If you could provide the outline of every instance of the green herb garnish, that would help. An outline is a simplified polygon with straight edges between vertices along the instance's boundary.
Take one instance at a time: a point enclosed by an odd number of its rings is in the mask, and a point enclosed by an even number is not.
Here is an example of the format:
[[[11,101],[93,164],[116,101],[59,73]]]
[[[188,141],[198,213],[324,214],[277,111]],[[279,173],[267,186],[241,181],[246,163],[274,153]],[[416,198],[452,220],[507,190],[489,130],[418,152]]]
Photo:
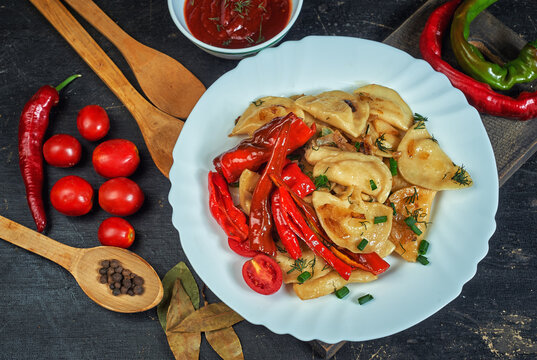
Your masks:
[[[372,295],[368,294],[367,294],[359,298],[358,297],[358,302],[361,306],[362,305],[374,299]]]
[[[418,255],[417,260],[419,262],[423,265],[428,265],[429,263],[428,259],[426,259],[428,258],[422,255]]]
[[[377,186],[375,182],[373,182],[375,181],[371,179],[369,182],[370,182],[371,191],[372,190],[376,190],[377,188]]]
[[[325,188],[331,189],[330,188],[330,183],[326,175],[323,174],[316,177],[315,176],[314,183],[316,189]]]
[[[350,291],[349,290],[346,286],[343,287],[335,291],[335,295],[340,299],[341,299],[348,295]]]
[[[299,283],[303,283],[307,280],[312,276],[310,272],[306,271],[304,271],[304,272],[300,274],[297,278],[297,279]]]
[[[382,223],[387,222],[387,216],[378,216],[374,217],[374,224]]]
[[[429,245],[428,241],[424,240],[423,239],[420,243],[418,250],[418,254],[421,255],[425,255],[427,253],[429,246]]]
[[[397,160],[396,160],[393,158],[389,158],[389,165],[390,171],[392,175],[392,176],[396,176],[398,173],[398,165]]]
[[[364,238],[364,240],[363,238],[359,244],[358,244],[357,248],[361,251],[363,251],[367,245],[368,244],[368,240]]]

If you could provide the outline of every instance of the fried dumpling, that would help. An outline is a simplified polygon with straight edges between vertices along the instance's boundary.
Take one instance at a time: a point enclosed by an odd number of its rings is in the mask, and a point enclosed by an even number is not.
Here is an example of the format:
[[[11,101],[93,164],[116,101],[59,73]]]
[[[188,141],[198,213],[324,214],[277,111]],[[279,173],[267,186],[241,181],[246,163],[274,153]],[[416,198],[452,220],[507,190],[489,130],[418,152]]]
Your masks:
[[[394,90],[380,85],[372,84],[358,88],[353,93],[359,98],[368,102],[370,109],[370,117],[376,117],[384,121],[401,130],[406,130],[412,125],[413,119],[413,114],[410,108],[397,92]]]
[[[432,190],[422,188],[418,186],[410,186],[401,189],[390,195],[389,200],[393,205],[396,214],[393,218],[392,227],[389,239],[396,247],[394,250],[406,260],[414,263],[417,259],[419,246],[426,233],[431,211],[432,203],[437,192]]]
[[[334,156],[324,158],[316,163],[313,170],[313,177],[324,176],[331,183],[335,183],[346,186],[351,186],[359,189],[359,191],[372,197],[378,202],[383,203],[387,198],[390,192],[392,185],[392,176],[388,167],[384,164],[380,158],[371,155],[367,155],[357,152],[341,151]]]
[[[392,224],[393,208],[379,203],[358,201],[349,197],[340,198],[329,193],[330,192],[315,191],[312,196],[312,202],[323,228],[330,239],[337,245],[357,253],[362,252],[366,253],[375,252],[382,257],[389,255],[396,247],[388,240]],[[357,247],[364,238],[368,241],[366,248],[362,251]],[[380,219],[384,217],[386,221],[375,223],[375,218]]]
[[[338,129],[354,137],[358,137],[365,128],[367,120],[369,116],[369,105],[364,101],[360,101],[353,95],[343,91],[329,91],[313,96],[314,95],[303,96],[296,100],[297,105],[317,119]]]
[[[296,105],[294,100],[290,99],[291,98],[267,96],[252,102],[249,106],[239,118],[230,135],[233,136],[243,134],[252,135],[254,131],[277,117],[285,116],[291,112],[304,120],[304,113],[301,108]]]
[[[283,277],[283,281],[285,284],[294,283],[298,283],[298,277],[302,272],[307,271],[311,274],[309,281],[321,277],[333,270],[321,257],[315,255],[315,253],[302,241],[300,241],[302,254],[300,258],[296,260],[290,257],[285,251],[281,243],[277,243],[278,250],[274,259],[276,260],[282,271]]]
[[[429,133],[425,127],[424,121],[419,121],[405,134],[398,147],[398,151],[402,154],[398,160],[398,168],[401,175],[410,183],[426,188],[434,190],[448,190],[465,188],[472,185],[472,180],[470,176],[462,166],[456,166],[449,157],[440,147],[438,143]]]
[[[316,298],[327,295],[350,283],[363,283],[370,282],[377,279],[377,276],[369,272],[358,269],[353,271],[352,271],[348,281],[344,279],[336,272],[332,271],[321,277],[312,280],[312,279],[306,281],[302,284],[297,283],[293,284],[293,289],[298,297],[302,300],[307,300]]]

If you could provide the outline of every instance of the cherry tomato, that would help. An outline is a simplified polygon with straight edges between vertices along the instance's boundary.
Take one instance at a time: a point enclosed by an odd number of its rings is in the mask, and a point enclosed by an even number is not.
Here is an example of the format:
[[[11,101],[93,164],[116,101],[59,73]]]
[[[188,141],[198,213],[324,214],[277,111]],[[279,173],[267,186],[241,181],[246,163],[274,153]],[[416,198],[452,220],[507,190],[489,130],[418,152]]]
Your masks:
[[[127,248],[131,246],[135,238],[135,232],[133,226],[129,222],[122,218],[118,217],[111,217],[104,220],[100,225],[98,231],[98,238],[101,244],[107,246],[114,246],[123,248]]]
[[[144,194],[138,185],[133,181],[124,177],[117,177],[109,180],[102,184],[98,193],[98,200],[102,209],[113,215],[120,216],[126,216],[131,215],[140,209],[144,201]]]
[[[255,256],[259,253],[250,249],[249,246],[248,241],[244,241],[242,242],[232,237],[228,237],[228,244],[231,249],[232,250],[236,253],[241,256],[247,257],[251,257],[250,258]]]
[[[45,143],[43,147],[43,154],[46,162],[52,166],[61,167],[71,167],[78,163],[81,157],[82,150],[80,142],[73,136],[66,134],[56,134],[49,138]]]
[[[79,216],[87,214],[92,208],[94,191],[91,185],[84,179],[78,176],[70,175],[59,179],[52,187],[50,195],[50,200],[54,208],[62,214],[70,216]]]
[[[112,140],[104,141],[96,147],[93,153],[92,160],[95,171],[100,175],[107,178],[124,177],[130,176],[136,169],[140,162],[139,152],[135,144],[128,140],[122,139],[114,139]]]
[[[77,117],[77,127],[82,137],[90,141],[96,141],[101,139],[108,133],[110,126],[110,122],[106,112],[100,105],[88,105],[80,110]]]
[[[264,254],[257,254],[254,258],[247,261],[242,268],[242,274],[245,281],[250,288],[259,293],[265,295],[269,295],[278,291],[282,284],[282,271],[276,261]]]

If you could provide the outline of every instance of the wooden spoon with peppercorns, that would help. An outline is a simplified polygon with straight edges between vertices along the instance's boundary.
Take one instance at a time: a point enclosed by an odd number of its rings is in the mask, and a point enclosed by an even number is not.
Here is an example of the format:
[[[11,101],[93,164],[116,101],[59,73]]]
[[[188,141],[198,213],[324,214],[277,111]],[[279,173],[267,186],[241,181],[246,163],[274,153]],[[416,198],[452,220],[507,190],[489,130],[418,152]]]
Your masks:
[[[141,312],[152,308],[159,304],[163,296],[163,288],[159,277],[151,265],[138,255],[125,249],[108,246],[102,246],[84,249],[71,247],[58,242],[46,236],[21,225],[4,217],[0,216],[0,238],[18,246],[42,256],[62,266],[71,273],[87,296],[98,304],[107,309],[118,312],[127,313]],[[122,294],[115,295],[108,284],[104,284],[99,281],[101,275],[98,271],[103,267],[102,260],[115,260],[120,263],[121,267],[143,279],[143,292],[138,287],[135,295]],[[137,283],[141,284],[139,278]]]

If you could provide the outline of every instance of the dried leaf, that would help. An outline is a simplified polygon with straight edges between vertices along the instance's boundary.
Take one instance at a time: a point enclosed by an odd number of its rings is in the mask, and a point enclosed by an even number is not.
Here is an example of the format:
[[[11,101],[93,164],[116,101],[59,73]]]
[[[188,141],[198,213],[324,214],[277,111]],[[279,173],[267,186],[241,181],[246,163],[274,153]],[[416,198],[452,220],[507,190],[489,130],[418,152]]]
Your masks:
[[[221,357],[225,360],[240,360],[244,359],[244,357],[241,344],[239,339],[232,327],[228,327],[223,329],[205,332],[205,336],[208,342],[211,346],[218,354]]]
[[[169,331],[178,332],[195,332],[202,331],[200,332],[217,330],[232,326],[232,325],[243,320],[243,318],[222,302],[207,305],[196,311],[188,316],[180,323],[175,326],[169,327]]]
[[[163,329],[166,330],[166,317],[171,296],[172,296],[172,292],[176,279],[181,279],[182,286],[188,295],[195,309],[199,308],[200,299],[199,294],[199,290],[195,280],[192,274],[184,262],[180,262],[167,272],[167,274],[163,277],[162,282],[164,293],[162,301],[157,307],[157,314],[160,322]]]
[[[179,324],[191,314],[195,312],[194,306],[192,305],[191,300],[181,284],[181,280],[177,279],[174,284],[166,318],[167,322],[166,336],[171,349],[176,359],[181,360],[199,359],[199,355],[201,343],[201,332],[187,332],[179,333],[169,331],[169,328]]]

